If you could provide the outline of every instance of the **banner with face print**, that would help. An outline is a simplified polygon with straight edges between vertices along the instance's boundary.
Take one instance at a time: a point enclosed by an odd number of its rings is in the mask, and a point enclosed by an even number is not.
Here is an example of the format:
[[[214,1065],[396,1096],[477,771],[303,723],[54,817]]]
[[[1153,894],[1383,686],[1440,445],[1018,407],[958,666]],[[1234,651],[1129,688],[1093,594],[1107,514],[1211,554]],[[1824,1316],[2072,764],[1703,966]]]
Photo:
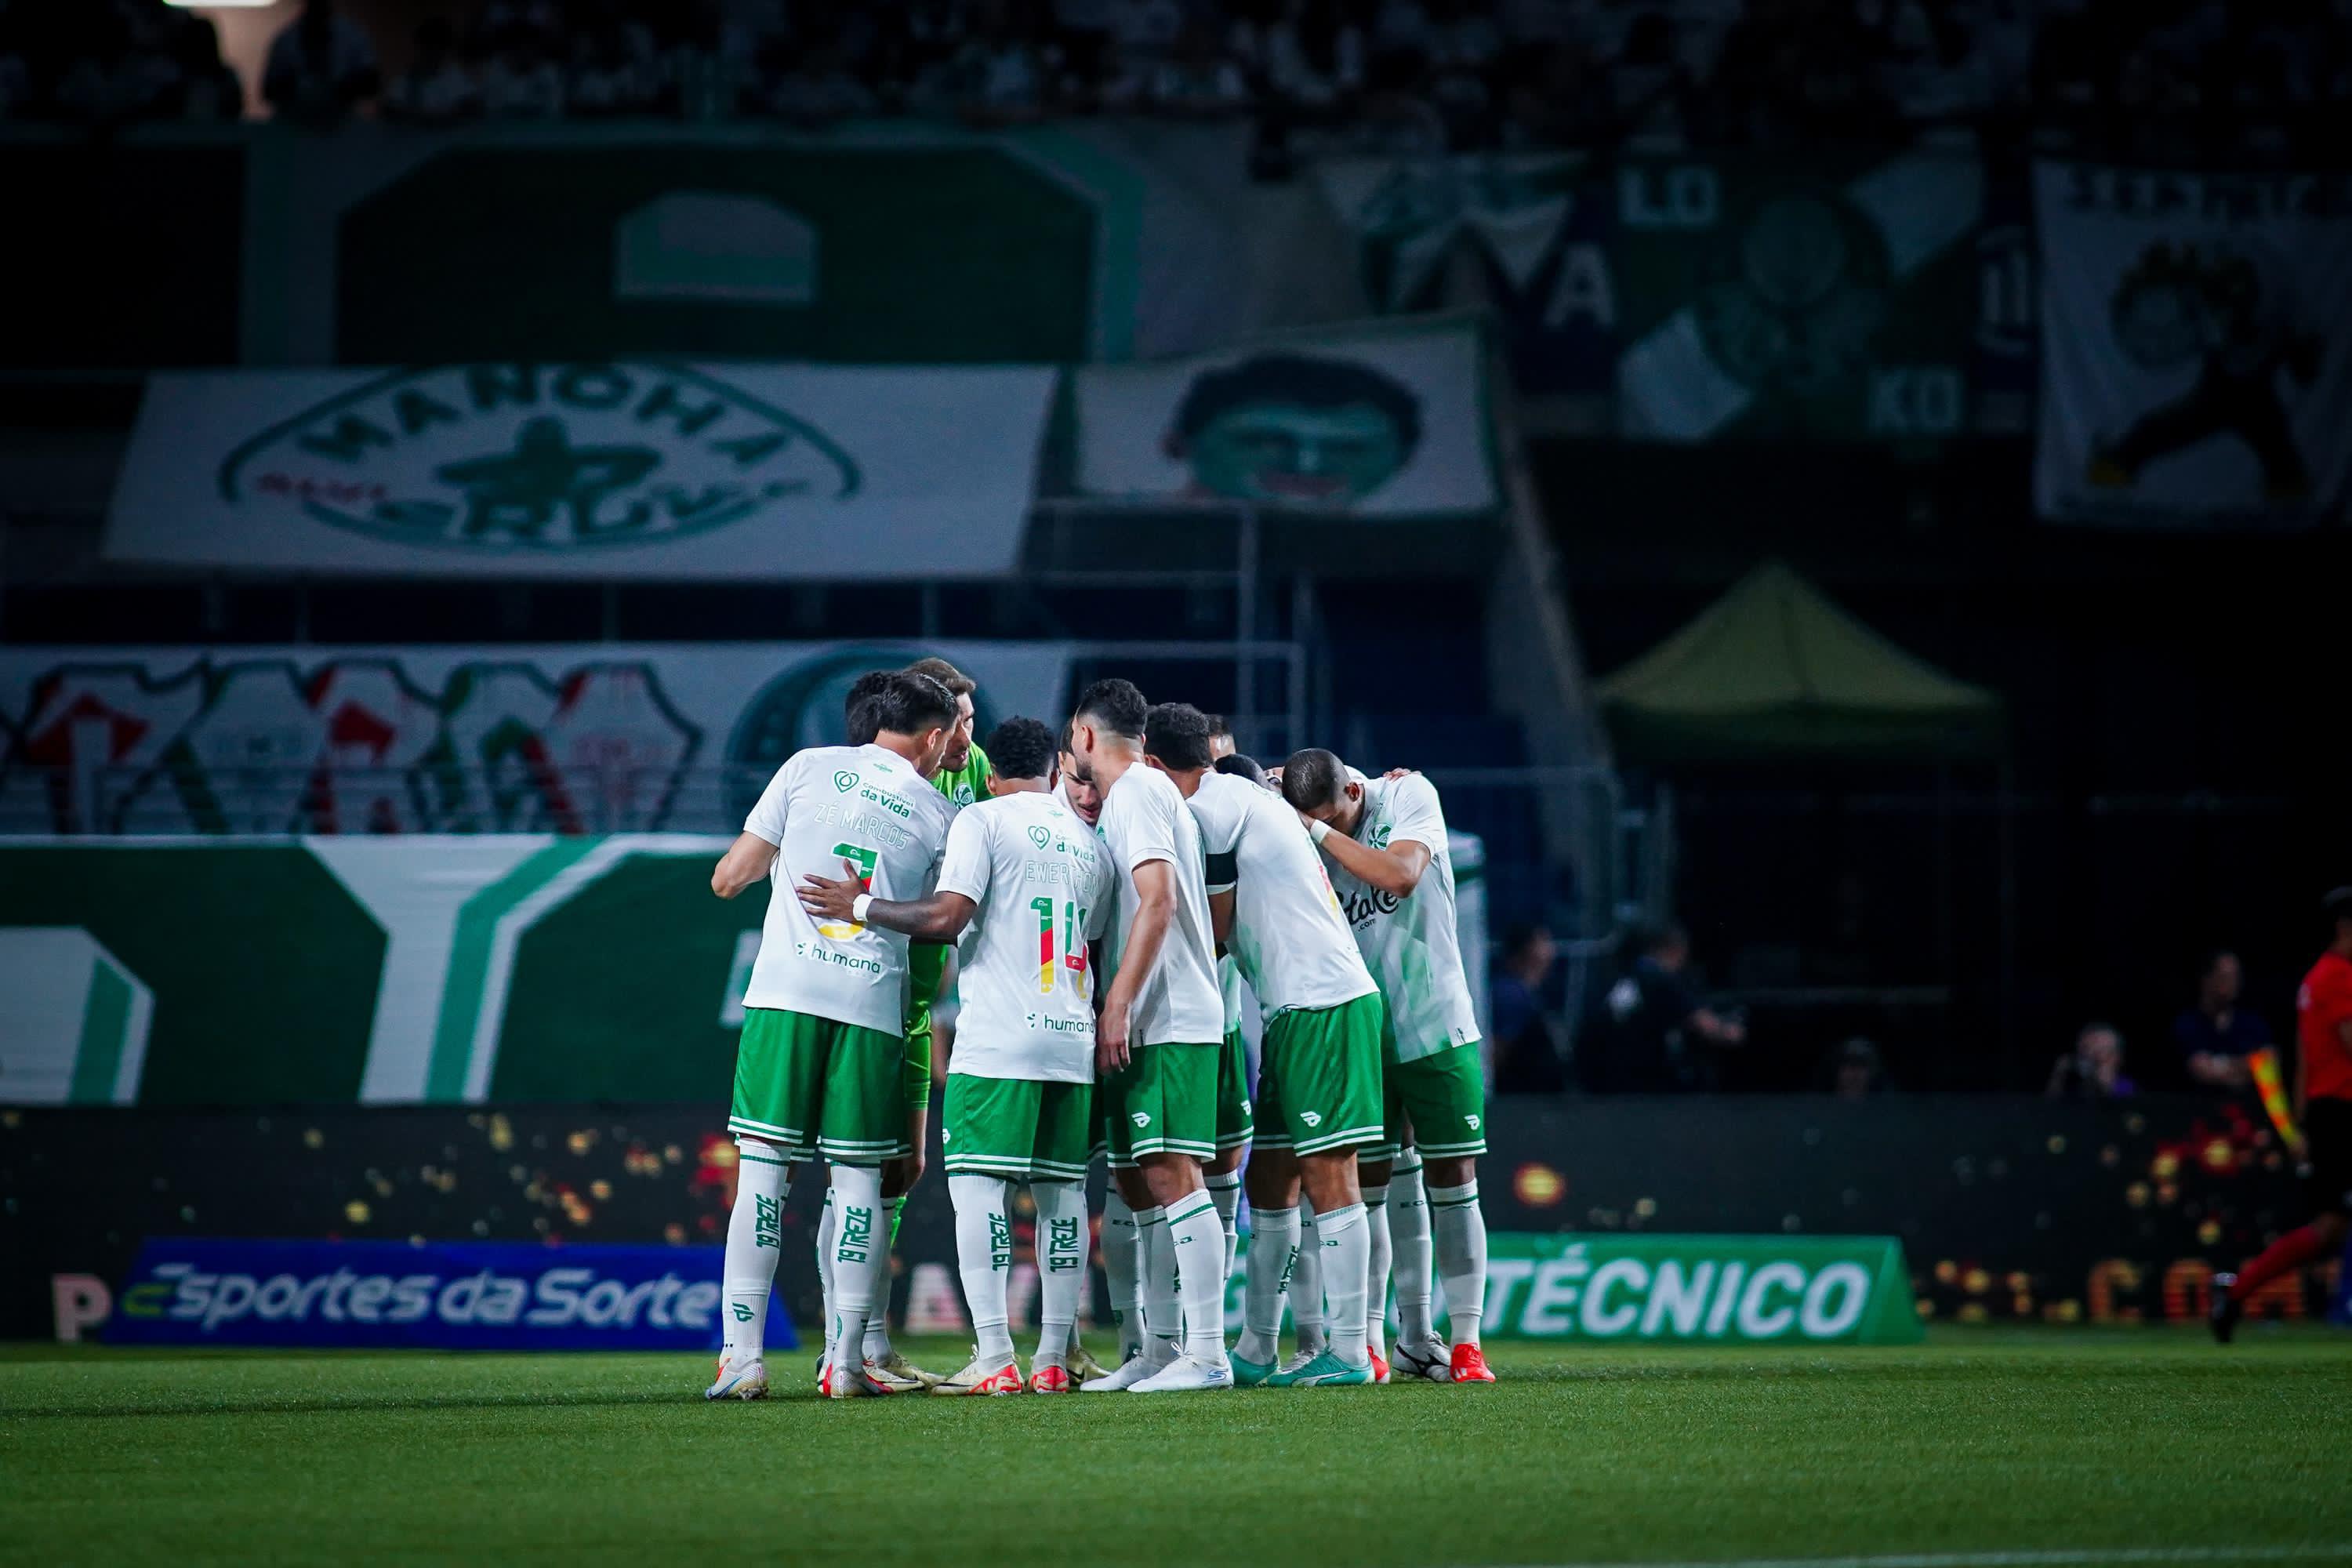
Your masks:
[[[2352,484],[2352,174],[2188,174],[2049,162],[2036,167],[2036,203],[2042,254],[2043,363],[2035,497],[2042,515],[2057,521],[2165,526],[2308,526],[2343,518]]]
[[[1076,373],[1078,489],[1097,498],[1144,502],[1241,503],[1270,509],[1384,518],[1483,512],[1496,504],[1477,331],[1464,321],[1378,327],[1345,336],[1298,338],[1158,364],[1089,368]]]

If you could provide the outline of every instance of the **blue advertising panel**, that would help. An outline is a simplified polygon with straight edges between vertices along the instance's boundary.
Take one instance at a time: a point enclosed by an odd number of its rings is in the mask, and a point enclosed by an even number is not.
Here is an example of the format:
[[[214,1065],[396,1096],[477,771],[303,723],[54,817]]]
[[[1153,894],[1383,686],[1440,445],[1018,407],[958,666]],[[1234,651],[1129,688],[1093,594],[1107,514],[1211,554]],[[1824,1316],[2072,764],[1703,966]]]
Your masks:
[[[111,1343],[521,1350],[714,1351],[720,1338],[722,1248],[466,1243],[320,1242],[175,1238],[146,1241],[105,1333]],[[786,1313],[771,1312],[768,1348],[789,1349],[797,1344]]]

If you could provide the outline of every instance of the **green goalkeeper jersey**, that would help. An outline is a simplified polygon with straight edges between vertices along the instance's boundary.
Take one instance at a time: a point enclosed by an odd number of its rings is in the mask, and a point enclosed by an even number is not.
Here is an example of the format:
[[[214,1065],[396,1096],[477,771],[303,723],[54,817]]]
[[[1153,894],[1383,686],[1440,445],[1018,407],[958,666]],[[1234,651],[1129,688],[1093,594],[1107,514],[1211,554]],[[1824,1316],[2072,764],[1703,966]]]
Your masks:
[[[908,952],[909,982],[907,1034],[929,1034],[931,1008],[942,983],[950,947],[946,944],[913,943]],[[940,773],[931,782],[959,809],[987,798],[986,783],[992,770],[984,751],[974,742],[966,763],[960,769]]]

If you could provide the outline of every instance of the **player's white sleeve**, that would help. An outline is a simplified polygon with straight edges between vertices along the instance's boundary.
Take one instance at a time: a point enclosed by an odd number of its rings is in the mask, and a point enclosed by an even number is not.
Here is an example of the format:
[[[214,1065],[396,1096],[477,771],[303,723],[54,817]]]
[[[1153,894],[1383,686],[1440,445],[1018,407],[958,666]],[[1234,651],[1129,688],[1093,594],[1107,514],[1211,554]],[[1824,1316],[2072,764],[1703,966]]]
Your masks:
[[[936,884],[938,891],[961,894],[973,900],[976,905],[984,904],[993,858],[984,814],[975,811],[960,812],[950,829]]]
[[[1171,785],[1164,792],[1139,787],[1117,803],[1122,809],[1106,812],[1105,822],[1117,827],[1112,845],[1124,868],[1130,871],[1154,859],[1177,863],[1176,846],[1181,837],[1173,812],[1186,809]]]
[[[1427,845],[1433,857],[1447,853],[1447,829],[1436,788],[1426,777],[1416,773],[1398,781],[1391,799],[1390,846],[1409,840]]]
[[[800,758],[797,754],[780,766],[748,815],[743,828],[770,844],[781,847],[784,837],[787,814],[786,804],[792,784],[796,776]]]

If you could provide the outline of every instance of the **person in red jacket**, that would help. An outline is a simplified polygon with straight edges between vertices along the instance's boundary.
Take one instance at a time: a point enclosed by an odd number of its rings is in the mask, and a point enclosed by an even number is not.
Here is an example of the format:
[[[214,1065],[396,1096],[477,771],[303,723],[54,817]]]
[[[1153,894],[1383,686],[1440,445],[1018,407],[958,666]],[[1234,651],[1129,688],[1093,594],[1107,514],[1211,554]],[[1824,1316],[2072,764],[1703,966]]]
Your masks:
[[[2235,1275],[2217,1274],[2210,1315],[2215,1338],[2228,1343],[2247,1300],[2270,1280],[2343,1249],[2352,1212],[2352,885],[2330,891],[2323,902],[2333,927],[2330,944],[2305,976],[2298,994],[2298,1047],[2293,1110],[2305,1140],[2303,1176],[2314,1217],[2307,1225],[2279,1237]]]

